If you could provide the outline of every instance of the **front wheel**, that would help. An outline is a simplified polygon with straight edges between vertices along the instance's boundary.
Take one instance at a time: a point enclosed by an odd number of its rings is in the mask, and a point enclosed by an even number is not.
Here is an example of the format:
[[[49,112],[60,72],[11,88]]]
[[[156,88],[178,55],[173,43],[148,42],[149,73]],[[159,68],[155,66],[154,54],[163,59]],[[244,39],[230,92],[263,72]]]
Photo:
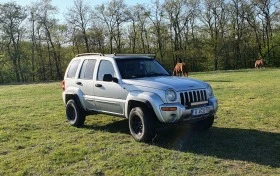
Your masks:
[[[128,118],[130,132],[133,137],[136,141],[143,142],[147,142],[151,140],[154,134],[154,123],[155,119],[151,112],[150,114],[146,108],[138,107],[136,107],[132,109],[129,115],[129,120]]]
[[[211,128],[214,122],[214,115],[208,117],[207,118],[196,122],[195,124],[195,128],[198,130],[206,130],[210,128],[210,126]]]
[[[68,101],[66,105],[66,116],[68,121],[70,125],[77,127],[79,127],[83,125],[85,121],[85,115],[86,117],[85,113],[77,104],[73,99],[72,99]]]

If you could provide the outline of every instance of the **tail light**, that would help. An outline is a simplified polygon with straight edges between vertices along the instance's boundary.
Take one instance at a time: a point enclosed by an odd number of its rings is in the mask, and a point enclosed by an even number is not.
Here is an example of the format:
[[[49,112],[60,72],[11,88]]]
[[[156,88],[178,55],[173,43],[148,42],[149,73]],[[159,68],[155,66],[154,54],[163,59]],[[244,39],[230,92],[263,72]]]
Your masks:
[[[63,80],[62,83],[62,90],[65,91],[65,80]]]

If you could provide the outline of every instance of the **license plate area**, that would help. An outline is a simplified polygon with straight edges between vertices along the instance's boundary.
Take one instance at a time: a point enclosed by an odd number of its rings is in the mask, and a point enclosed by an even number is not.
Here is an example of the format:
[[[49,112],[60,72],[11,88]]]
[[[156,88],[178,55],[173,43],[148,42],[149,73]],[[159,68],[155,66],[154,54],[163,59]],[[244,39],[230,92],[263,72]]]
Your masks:
[[[197,108],[192,110],[192,115],[195,116],[203,115],[208,113],[208,109],[205,107],[200,107],[202,108]]]

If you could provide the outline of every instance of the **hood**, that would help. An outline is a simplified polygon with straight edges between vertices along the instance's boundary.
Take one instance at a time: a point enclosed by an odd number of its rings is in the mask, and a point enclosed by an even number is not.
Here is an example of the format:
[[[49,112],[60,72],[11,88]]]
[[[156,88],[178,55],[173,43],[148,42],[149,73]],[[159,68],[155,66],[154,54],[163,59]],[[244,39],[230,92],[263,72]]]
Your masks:
[[[166,90],[169,88],[171,88],[177,91],[182,91],[194,89],[199,89],[206,88],[208,84],[204,82],[198,80],[187,78],[172,76],[159,76],[157,77],[149,77],[133,79],[123,79],[123,83],[131,85],[144,87],[156,89]]]

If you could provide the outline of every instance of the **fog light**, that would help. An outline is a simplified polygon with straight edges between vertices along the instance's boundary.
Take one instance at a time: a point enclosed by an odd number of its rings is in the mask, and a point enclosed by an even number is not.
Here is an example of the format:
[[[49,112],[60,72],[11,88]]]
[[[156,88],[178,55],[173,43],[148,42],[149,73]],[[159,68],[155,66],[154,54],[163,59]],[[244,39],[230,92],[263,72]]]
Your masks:
[[[161,107],[161,110],[164,111],[176,111],[177,109],[177,107]]]
[[[175,122],[177,118],[176,114],[171,114],[169,117],[169,122]]]

